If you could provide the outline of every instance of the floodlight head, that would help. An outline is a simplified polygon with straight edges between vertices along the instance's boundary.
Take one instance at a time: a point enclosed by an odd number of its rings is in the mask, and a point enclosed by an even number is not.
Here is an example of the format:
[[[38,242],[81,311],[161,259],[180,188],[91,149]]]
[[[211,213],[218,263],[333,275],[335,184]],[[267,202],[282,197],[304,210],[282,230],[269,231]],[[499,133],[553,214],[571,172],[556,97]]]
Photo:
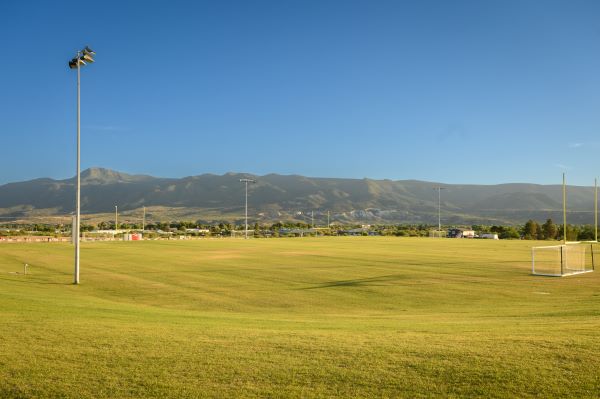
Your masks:
[[[87,54],[94,55],[96,54],[93,50],[88,47],[90,46],[87,46],[82,50],[83,54]]]
[[[256,180],[250,179],[240,179],[240,182],[249,183],[256,183]]]
[[[94,61],[94,60],[90,54],[86,53],[85,53],[79,58],[87,62],[93,63]]]
[[[77,52],[77,56],[71,60],[68,64],[70,69],[76,69],[80,66],[84,66],[88,63],[92,63],[95,61],[93,57],[96,53],[87,46],[82,50]]]

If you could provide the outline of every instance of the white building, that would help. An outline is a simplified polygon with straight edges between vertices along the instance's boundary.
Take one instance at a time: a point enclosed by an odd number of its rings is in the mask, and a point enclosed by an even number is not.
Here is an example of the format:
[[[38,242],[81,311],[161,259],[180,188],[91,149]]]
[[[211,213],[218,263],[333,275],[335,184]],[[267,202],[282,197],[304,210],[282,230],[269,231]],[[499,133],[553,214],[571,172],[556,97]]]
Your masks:
[[[487,239],[489,239],[498,240],[499,238],[498,234],[494,233],[482,233],[481,235],[480,233],[480,238]]]

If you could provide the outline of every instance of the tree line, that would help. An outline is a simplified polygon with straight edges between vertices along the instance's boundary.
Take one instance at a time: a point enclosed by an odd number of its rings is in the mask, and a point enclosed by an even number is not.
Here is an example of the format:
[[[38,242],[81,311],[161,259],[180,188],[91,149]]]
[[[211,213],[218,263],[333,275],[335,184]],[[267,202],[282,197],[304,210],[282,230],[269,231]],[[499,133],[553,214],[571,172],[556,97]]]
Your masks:
[[[447,228],[461,228],[474,230],[477,234],[496,233],[500,239],[553,240],[563,239],[563,225],[558,225],[550,218],[540,225],[537,221],[530,219],[523,225],[518,226],[495,225],[443,226]],[[234,231],[245,230],[245,225],[241,222],[233,223],[223,222],[208,223],[199,221],[150,221],[143,227],[148,232],[176,232],[181,234],[200,235],[216,235],[229,236]],[[365,235],[369,232],[384,236],[427,237],[437,226],[429,224],[375,224],[366,226],[358,224],[336,224],[327,229],[320,225],[319,235],[332,235],[343,234],[350,229],[363,228]],[[41,234],[66,234],[70,232],[71,225],[67,224],[44,224],[40,223],[18,224],[0,224],[0,235]],[[288,229],[302,229],[307,230],[314,226],[305,222],[282,222],[272,223],[254,223],[249,225],[249,229],[254,230],[256,237],[268,233],[277,237],[280,231]],[[96,224],[82,223],[81,228],[82,232],[91,232],[95,230],[110,230],[114,229],[129,230],[142,230],[142,223],[120,223],[117,227],[114,222],[107,222],[103,221]],[[595,227],[591,225],[567,225],[567,241],[586,241],[595,239]],[[186,232],[186,229],[196,229],[207,230],[202,232]]]
[[[540,225],[536,221],[532,220],[527,221],[523,227],[522,232],[522,236],[524,239],[535,240],[551,240],[562,239],[564,236],[564,229],[562,225],[557,225],[549,218],[544,224]],[[567,225],[567,241],[588,241],[595,240],[596,230],[593,225]]]

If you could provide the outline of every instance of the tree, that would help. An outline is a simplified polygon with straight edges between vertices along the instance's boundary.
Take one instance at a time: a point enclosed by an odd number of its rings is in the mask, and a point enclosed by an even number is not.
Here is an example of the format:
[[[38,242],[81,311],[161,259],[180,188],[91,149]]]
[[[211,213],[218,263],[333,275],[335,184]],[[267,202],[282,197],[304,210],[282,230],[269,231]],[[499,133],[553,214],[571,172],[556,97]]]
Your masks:
[[[557,238],[558,230],[558,226],[549,218],[542,226],[543,239],[555,240]]]
[[[94,226],[90,224],[86,224],[82,223],[80,226],[80,230],[83,231],[92,231],[94,230]]]
[[[575,241],[578,239],[579,229],[577,226],[571,225],[567,225],[567,228],[566,241]],[[558,233],[558,236],[563,239],[564,239],[564,227],[560,226]]]
[[[474,231],[481,233],[489,233],[490,231],[490,227],[485,225],[473,225],[471,226]]]
[[[595,230],[594,226],[590,225],[585,225],[583,226],[582,226],[578,233],[578,235],[577,239],[581,241],[590,241],[595,239]]]
[[[506,227],[501,230],[504,230],[499,233],[499,238],[502,239],[519,239],[520,235],[516,228],[512,227]]]
[[[526,223],[523,229],[523,234],[524,238],[529,240],[534,239],[536,239],[538,235],[538,230],[540,229],[538,224],[536,221],[529,219]]]

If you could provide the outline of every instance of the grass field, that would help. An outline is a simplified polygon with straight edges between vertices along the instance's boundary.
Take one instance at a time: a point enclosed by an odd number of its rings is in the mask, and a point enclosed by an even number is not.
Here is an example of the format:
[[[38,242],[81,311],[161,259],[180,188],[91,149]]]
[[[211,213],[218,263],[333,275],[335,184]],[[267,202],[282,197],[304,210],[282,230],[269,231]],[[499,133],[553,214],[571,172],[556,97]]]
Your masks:
[[[341,238],[117,242],[83,244],[81,286],[72,285],[72,246],[65,244],[0,244],[0,397],[113,398],[148,397],[466,397],[600,397],[600,272],[557,279],[530,276],[530,242],[511,241],[351,237]],[[30,263],[30,275],[18,275],[24,262]]]

